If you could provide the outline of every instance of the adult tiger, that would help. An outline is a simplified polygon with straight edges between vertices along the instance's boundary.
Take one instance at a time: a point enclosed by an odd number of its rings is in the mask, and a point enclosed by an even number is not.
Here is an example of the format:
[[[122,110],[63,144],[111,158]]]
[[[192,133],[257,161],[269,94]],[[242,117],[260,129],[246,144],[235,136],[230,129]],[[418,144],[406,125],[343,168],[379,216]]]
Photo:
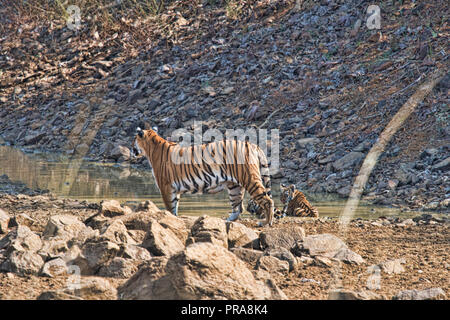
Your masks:
[[[245,190],[249,193],[252,199],[262,208],[266,218],[264,225],[272,225],[274,210],[274,204],[271,197],[269,168],[266,156],[259,147],[247,141],[231,140],[225,140],[217,141],[206,144],[183,147],[176,143],[167,141],[161,137],[153,130],[143,130],[138,127],[133,146],[133,152],[136,157],[145,155],[151,165],[153,174],[167,210],[177,215],[180,195],[184,193],[217,193],[227,188],[233,212],[227,217],[230,222],[238,219],[243,210],[243,201]]]

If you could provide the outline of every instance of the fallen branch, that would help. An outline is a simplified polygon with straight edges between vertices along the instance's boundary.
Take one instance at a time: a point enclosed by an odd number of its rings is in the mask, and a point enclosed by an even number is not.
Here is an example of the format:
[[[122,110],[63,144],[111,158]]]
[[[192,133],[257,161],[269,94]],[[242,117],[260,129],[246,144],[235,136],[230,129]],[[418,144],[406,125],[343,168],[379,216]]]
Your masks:
[[[280,109],[276,109],[276,110],[272,112],[260,126],[258,126],[258,129],[262,128],[271,118],[273,115],[277,113]]]

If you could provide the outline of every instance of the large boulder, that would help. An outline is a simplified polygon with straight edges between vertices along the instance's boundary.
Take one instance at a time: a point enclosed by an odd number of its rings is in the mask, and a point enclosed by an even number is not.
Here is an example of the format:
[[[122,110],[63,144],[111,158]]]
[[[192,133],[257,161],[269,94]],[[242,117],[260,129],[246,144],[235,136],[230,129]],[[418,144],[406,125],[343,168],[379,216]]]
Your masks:
[[[189,234],[189,229],[186,228],[186,223],[185,225],[184,221],[177,217],[167,211],[159,211],[164,214],[162,217],[157,220],[160,225],[165,228],[173,232],[182,243],[185,244]]]
[[[240,223],[234,222],[227,222],[226,227],[227,227],[228,245],[229,248],[238,247],[259,248],[259,238],[257,233],[252,229],[247,227]]]
[[[120,251],[117,256],[120,257],[127,259],[136,260],[141,260],[139,261],[147,260],[151,259],[152,256],[148,250],[138,245],[130,244],[122,244],[120,250]]]
[[[131,213],[131,209],[125,205],[123,208],[117,200],[106,200],[101,202],[101,207],[100,212],[105,216],[110,217],[119,216]]]
[[[6,272],[10,272],[18,274],[23,276],[28,275],[38,275],[41,269],[44,264],[44,261],[39,254],[29,251],[13,251],[8,257],[0,266],[0,270]]]
[[[121,286],[118,289],[118,298],[125,300],[166,300],[179,299],[179,298],[165,270],[168,259],[167,257],[155,257],[150,260],[140,265],[138,271]]]
[[[72,215],[56,215],[50,217],[45,228],[43,232],[43,239],[49,239],[54,237],[68,240],[72,238],[78,238],[81,233],[84,233],[87,237],[91,230],[81,221],[76,217]]]
[[[135,244],[135,242],[128,233],[128,232],[123,222],[119,220],[114,220],[109,223],[105,224],[100,230],[99,239],[113,242],[118,244],[125,243],[131,244]]]
[[[171,258],[167,263],[166,270],[168,276],[177,294],[180,299],[191,299],[195,300],[202,299],[271,299],[270,289],[263,283],[256,280],[250,270],[246,267],[245,263],[221,245],[217,245],[207,242],[199,242],[188,246],[185,250]]]
[[[23,226],[19,225],[16,229],[11,231],[5,236],[0,240],[0,250],[4,249],[7,254],[16,251],[22,251],[37,252],[42,246],[42,242],[39,236],[35,233],[30,230],[27,226]]]
[[[69,247],[67,243],[67,240],[58,238],[50,238],[52,239],[44,240],[42,242],[42,246],[40,250],[38,252],[45,261],[57,258],[63,256],[69,249]]]
[[[117,219],[121,220],[124,224],[128,230],[139,230],[147,232],[149,230],[151,222],[156,219],[155,218],[156,212],[145,212],[142,211],[138,212],[133,212],[129,214],[122,216],[118,217]]]
[[[152,255],[159,256],[171,256],[175,254],[184,249],[184,245],[176,235],[169,229],[163,227],[155,220],[153,220],[150,225],[150,227],[142,244],[143,247],[148,249]]]
[[[120,247],[116,243],[109,241],[87,241],[81,248],[81,253],[79,253],[75,259],[69,261],[69,264],[79,266],[81,274],[86,275],[91,275],[96,274],[101,267],[108,264],[111,260],[115,258],[120,251]]]
[[[299,226],[295,225],[291,225],[281,228],[272,228],[262,231],[259,236],[260,244],[263,249],[271,248],[275,248],[282,247],[288,250],[292,250],[295,246],[298,241],[302,241],[305,237],[305,233],[304,229]]]
[[[207,216],[203,216],[198,218],[191,230],[191,234],[186,243],[188,245],[194,243],[203,242],[207,242],[223,246],[224,248],[228,248],[228,240],[226,226],[225,221],[219,218],[211,217]]]

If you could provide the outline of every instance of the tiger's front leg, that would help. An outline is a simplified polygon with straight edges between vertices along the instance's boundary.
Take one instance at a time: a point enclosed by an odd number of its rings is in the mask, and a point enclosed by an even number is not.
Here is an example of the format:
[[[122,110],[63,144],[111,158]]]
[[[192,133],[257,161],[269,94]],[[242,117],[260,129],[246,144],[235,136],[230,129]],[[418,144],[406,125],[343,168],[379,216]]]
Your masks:
[[[227,221],[235,221],[238,219],[244,208],[243,204],[243,200],[245,192],[244,188],[238,184],[232,183],[228,183],[227,186],[230,201],[232,209],[232,211],[227,219]]]

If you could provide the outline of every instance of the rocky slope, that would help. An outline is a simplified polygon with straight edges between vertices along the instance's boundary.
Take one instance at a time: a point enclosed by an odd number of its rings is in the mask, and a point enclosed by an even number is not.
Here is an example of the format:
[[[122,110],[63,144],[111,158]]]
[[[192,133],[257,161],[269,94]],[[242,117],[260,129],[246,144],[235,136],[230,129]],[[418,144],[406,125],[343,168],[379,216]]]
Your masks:
[[[141,203],[135,210],[122,206],[117,201],[105,201],[100,206],[71,200],[55,199],[46,196],[2,195],[0,201],[0,245],[0,298],[9,299],[261,299],[446,299],[448,292],[449,219],[425,215],[410,219],[353,220],[345,233],[335,219],[283,219],[270,228],[257,228],[256,220],[243,220],[231,223],[215,217],[176,217],[166,211],[159,211],[152,202]]]
[[[365,155],[394,114],[429,74],[436,70],[448,70],[448,24],[443,15],[448,4],[444,1],[386,2],[381,5],[382,17],[380,30],[369,30],[366,26],[368,1],[260,1],[243,1],[243,6],[229,7],[218,1],[173,1],[161,15],[145,19],[123,20],[119,28],[99,31],[86,16],[79,32],[73,32],[61,21],[44,22],[17,16],[13,10],[3,7],[0,61],[0,135],[10,144],[25,148],[57,151],[98,160],[129,161],[129,149],[136,126],[157,127],[164,137],[169,137],[175,128],[192,129],[193,121],[203,121],[203,128],[229,129],[259,127],[280,130],[281,171],[277,176],[305,191],[333,193],[346,197]],[[383,154],[366,186],[365,198],[376,203],[449,211],[449,141],[448,100],[449,78],[448,73],[405,123]]]

